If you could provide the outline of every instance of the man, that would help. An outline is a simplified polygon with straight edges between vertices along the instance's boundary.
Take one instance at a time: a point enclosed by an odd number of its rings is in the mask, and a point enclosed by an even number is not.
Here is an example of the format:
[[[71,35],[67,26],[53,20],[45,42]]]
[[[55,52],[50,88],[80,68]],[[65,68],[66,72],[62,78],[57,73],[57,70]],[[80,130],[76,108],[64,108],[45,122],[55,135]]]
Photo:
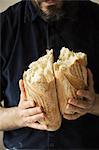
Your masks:
[[[4,100],[4,107],[0,106],[0,130],[4,130],[4,144],[6,148],[13,150],[26,149],[26,150],[41,149],[99,149],[99,143],[98,141],[99,137],[99,93],[99,78],[98,80],[99,73],[98,69],[99,47],[99,37],[98,39],[99,31],[99,6],[96,4],[89,1],[74,1],[52,0],[30,0],[26,1],[22,1],[11,7],[7,10],[1,14],[1,61],[2,65],[1,82],[1,100]],[[72,115],[64,114],[61,127],[57,131],[51,132],[46,131],[47,126],[41,125],[36,122],[40,119],[46,117],[41,108],[39,107],[33,107],[33,103],[30,101],[26,101],[26,98],[24,90],[24,84],[22,80],[20,82],[20,90],[18,83],[22,77],[23,71],[27,69],[28,65],[33,61],[44,55],[47,48],[51,49],[53,47],[55,55],[55,61],[59,54],[59,50],[64,46],[77,51],[81,51],[86,53],[88,57],[88,78],[89,90],[77,91],[77,94],[84,97],[84,101],[79,101],[71,97],[68,101],[68,105],[66,107],[66,112],[71,110],[76,113]]]

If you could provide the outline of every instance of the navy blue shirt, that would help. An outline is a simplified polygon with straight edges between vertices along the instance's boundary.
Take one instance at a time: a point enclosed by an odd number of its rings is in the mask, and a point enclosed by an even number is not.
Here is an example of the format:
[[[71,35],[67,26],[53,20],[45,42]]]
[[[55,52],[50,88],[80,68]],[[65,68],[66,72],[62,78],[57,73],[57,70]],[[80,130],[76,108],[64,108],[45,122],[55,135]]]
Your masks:
[[[26,1],[22,1],[7,9],[5,12],[1,13],[0,19],[1,29],[1,51],[0,55],[1,67],[1,72],[0,76],[1,80],[1,87],[2,91],[1,95],[4,100],[4,107],[10,107],[17,106],[19,102],[19,97],[20,93],[18,83],[22,77],[23,71],[27,69],[29,64],[33,61],[37,59],[46,53],[47,48],[54,48],[55,60],[56,60],[59,54],[60,49],[64,46],[76,51],[81,51],[86,53],[88,57],[88,66],[92,71],[94,78],[94,83],[95,91],[99,94],[99,68],[98,64],[99,56],[99,6],[96,4],[89,1],[84,1],[74,2],[70,1],[70,3],[65,1],[63,7],[64,12],[64,16],[58,21],[54,21],[50,22],[45,21],[41,18],[36,9],[32,4],[30,0]],[[11,131],[4,131],[4,143],[7,148],[12,149],[27,149],[25,150],[34,149],[64,149],[68,150],[73,149],[79,149],[84,148],[95,149],[95,148],[99,149],[99,117],[91,114],[87,114],[77,119],[72,121],[64,119],[63,118],[61,127],[56,131],[52,132],[42,131],[30,128],[23,128]]]

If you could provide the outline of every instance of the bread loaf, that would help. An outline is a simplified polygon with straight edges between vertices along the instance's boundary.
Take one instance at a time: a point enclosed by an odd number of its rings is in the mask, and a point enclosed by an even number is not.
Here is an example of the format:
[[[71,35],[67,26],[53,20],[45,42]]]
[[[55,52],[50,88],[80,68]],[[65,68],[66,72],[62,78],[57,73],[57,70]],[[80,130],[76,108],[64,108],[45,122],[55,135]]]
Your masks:
[[[47,51],[47,53],[45,56],[41,57],[36,61],[32,62],[29,66],[29,68],[28,70],[24,72],[23,77],[24,82],[26,91],[26,95],[28,100],[32,100],[33,101],[35,106],[41,106],[46,115],[46,119],[43,119],[39,121],[40,124],[44,124],[48,126],[48,131],[54,131],[58,129],[60,127],[61,123],[61,117],[58,104],[57,96],[56,92],[55,79],[53,69],[53,50],[49,50],[51,51]]]
[[[41,57],[36,61],[32,62],[29,66],[29,69],[23,73],[23,77],[26,93],[27,98],[28,100],[32,100],[34,102],[34,106],[41,106],[46,115],[46,119],[39,120],[39,124],[44,124],[48,126],[48,131],[54,131],[58,129],[61,125],[62,115],[65,113],[69,114],[73,114],[75,112],[66,112],[66,106],[68,102],[68,99],[72,97],[76,98],[83,99],[82,97],[78,97],[76,94],[77,90],[82,89],[86,89],[87,87],[87,68],[86,70],[87,62],[87,58],[86,54],[80,52],[76,53],[72,51],[71,51],[67,48],[63,47],[60,52],[60,55],[58,60],[54,64],[53,51],[54,50],[47,50],[47,54]]]
[[[63,47],[60,52],[60,55],[58,60],[54,64],[54,72],[56,80],[56,84],[57,92],[59,103],[61,113],[64,114],[64,113],[71,114],[75,112],[66,112],[66,110],[65,109],[68,102],[68,99],[73,97],[76,98],[82,99],[82,97],[78,97],[76,94],[77,90],[83,89],[87,88],[87,68],[86,70],[87,62],[87,57],[85,53],[81,53],[81,52],[76,53],[72,51],[71,51],[67,48]]]

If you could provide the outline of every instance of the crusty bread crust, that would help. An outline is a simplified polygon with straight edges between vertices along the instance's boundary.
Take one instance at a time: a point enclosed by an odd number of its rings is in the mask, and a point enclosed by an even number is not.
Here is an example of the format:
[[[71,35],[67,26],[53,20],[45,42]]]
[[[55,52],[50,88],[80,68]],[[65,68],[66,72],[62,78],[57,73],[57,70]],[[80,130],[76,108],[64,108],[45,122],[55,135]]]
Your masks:
[[[58,99],[61,113],[63,114],[65,113],[69,114],[73,114],[75,112],[70,112],[65,109],[68,102],[68,99],[73,97],[76,98],[82,99],[82,97],[78,97],[76,93],[78,91],[76,90],[85,89],[87,88],[87,73],[86,64],[87,64],[86,62],[85,55],[82,55],[82,52],[81,54],[82,56],[74,60],[74,56],[73,59],[73,64],[71,59],[70,64],[68,63],[67,65],[67,61],[70,62],[67,59],[67,54],[66,54],[68,49],[64,49],[66,48],[62,49],[62,51],[60,51],[60,56],[59,56],[61,59],[61,62],[59,62],[60,60],[59,60],[55,63],[54,63],[53,67],[54,65],[54,72],[56,80],[56,84]],[[65,54],[66,56],[66,61],[65,58]],[[74,53],[73,51],[72,53]]]
[[[39,121],[40,124],[44,124],[48,126],[48,131],[54,131],[58,129],[61,125],[61,115],[59,109],[57,97],[56,91],[55,80],[53,70],[53,53],[51,54],[47,53],[47,55],[43,57],[41,58],[43,59],[39,59],[39,61],[38,65],[40,64],[42,67],[42,61],[46,64],[44,70],[45,71],[41,74],[40,75],[40,79],[37,80],[32,83],[31,84],[30,80],[27,80],[27,73],[29,72],[25,72],[23,75],[23,78],[26,91],[26,95],[28,100],[32,100],[33,101],[35,106],[39,106],[42,107],[44,112],[45,112],[46,118],[45,120],[43,119]],[[46,59],[46,62],[44,62],[44,59]],[[50,64],[50,67],[46,67],[49,66]],[[47,59],[45,58],[48,57]],[[49,57],[47,56],[49,55]]]
[[[60,128],[62,119],[62,116],[64,113],[71,114],[75,112],[69,112],[65,109],[68,102],[68,99],[72,97],[76,98],[83,99],[82,97],[78,97],[76,94],[77,90],[82,89],[86,89],[87,87],[87,71],[86,67],[87,63],[86,55],[83,53],[76,53],[72,52],[65,48],[63,48],[60,52],[59,60],[58,61],[54,63],[53,54],[53,50],[47,51],[47,54],[37,60],[29,65],[29,69],[23,73],[23,77],[26,93],[27,98],[28,100],[32,100],[34,102],[34,106],[38,106],[42,107],[46,115],[46,119],[39,120],[39,124],[44,124],[48,126],[48,131],[54,131]]]

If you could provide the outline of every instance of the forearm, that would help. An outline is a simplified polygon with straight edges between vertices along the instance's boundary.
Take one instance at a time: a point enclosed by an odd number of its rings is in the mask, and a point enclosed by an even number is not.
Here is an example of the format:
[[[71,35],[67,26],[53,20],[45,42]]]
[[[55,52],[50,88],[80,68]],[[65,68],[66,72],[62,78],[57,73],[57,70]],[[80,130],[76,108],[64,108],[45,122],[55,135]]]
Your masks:
[[[18,113],[18,108],[17,107],[7,108],[0,107],[0,130],[4,131],[11,130],[18,128],[19,128],[16,119],[17,121]]]
[[[96,98],[94,106],[91,112],[91,114],[93,114],[99,116],[99,94],[96,94]]]

